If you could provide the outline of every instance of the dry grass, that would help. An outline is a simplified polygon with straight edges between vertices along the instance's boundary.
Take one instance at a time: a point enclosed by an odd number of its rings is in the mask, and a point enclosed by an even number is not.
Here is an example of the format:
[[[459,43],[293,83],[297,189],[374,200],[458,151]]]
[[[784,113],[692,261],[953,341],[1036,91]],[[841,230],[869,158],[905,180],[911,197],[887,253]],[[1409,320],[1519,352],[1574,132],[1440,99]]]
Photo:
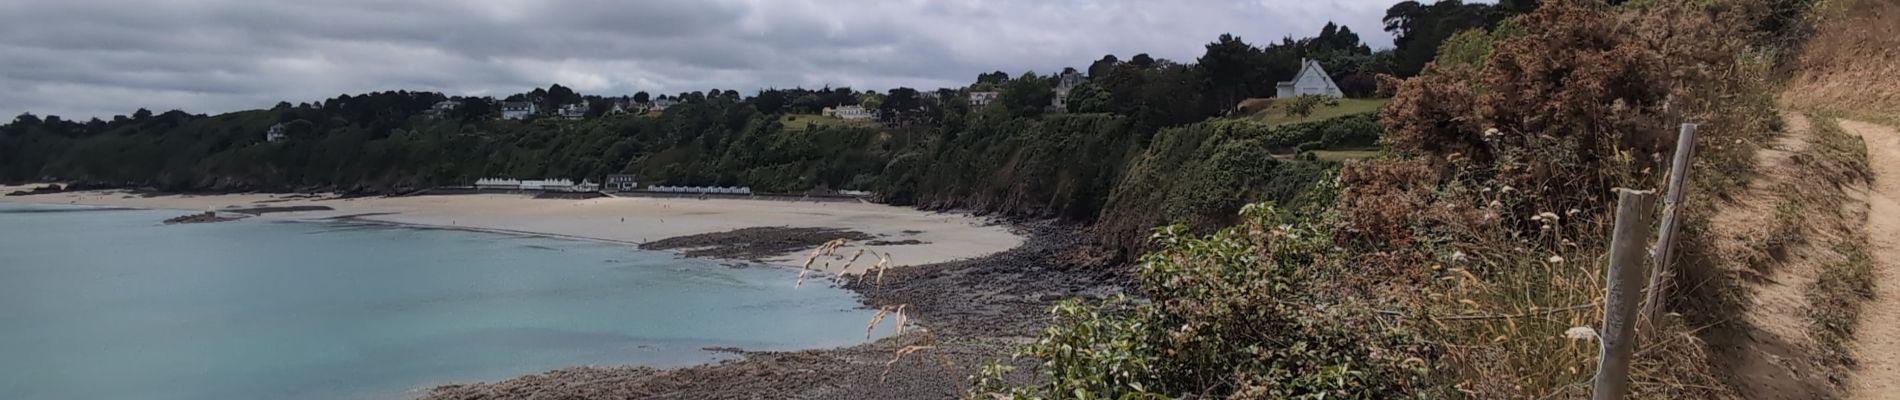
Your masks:
[[[1809,205],[1819,212],[1833,211],[1845,214],[1837,226],[1823,226],[1817,228],[1834,230],[1823,236],[1833,256],[1820,265],[1816,280],[1803,290],[1806,294],[1810,332],[1823,355],[1822,364],[1843,372],[1854,365],[1850,344],[1860,317],[1862,304],[1873,299],[1875,286],[1873,260],[1867,250],[1869,243],[1861,224],[1865,221],[1866,204],[1846,198],[1841,186],[1864,186],[1871,177],[1866,146],[1861,139],[1843,131],[1834,118],[1809,116],[1817,143],[1812,149],[1812,156],[1797,159],[1814,176],[1824,179],[1806,179],[1814,187],[1804,188]]]
[[[1900,2],[1889,0],[1833,0],[1823,2],[1822,11],[1816,16],[1814,36],[1800,48],[1798,54],[1789,66],[1793,72],[1782,101],[1815,110],[1842,114],[1858,118],[1894,123],[1900,122]]]

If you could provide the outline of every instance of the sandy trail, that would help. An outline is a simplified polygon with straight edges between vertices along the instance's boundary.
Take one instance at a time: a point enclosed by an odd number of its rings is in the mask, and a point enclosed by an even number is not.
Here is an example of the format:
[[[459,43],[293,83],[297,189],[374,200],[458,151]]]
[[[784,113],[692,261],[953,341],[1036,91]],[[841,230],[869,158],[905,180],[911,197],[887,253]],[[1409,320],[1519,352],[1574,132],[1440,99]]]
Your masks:
[[[1875,298],[1864,306],[1855,346],[1855,356],[1859,363],[1858,369],[1850,381],[1850,399],[1900,399],[1900,133],[1892,127],[1840,119],[1840,126],[1849,133],[1858,135],[1866,141],[1870,167],[1874,176],[1868,199],[1870,210],[1866,228],[1874,261]]]
[[[1025,238],[985,219],[962,214],[928,212],[909,208],[863,203],[671,198],[603,198],[584,200],[533,199],[523,195],[496,194],[337,199],[261,193],[145,197],[122,191],[108,190],[0,197],[0,202],[89,205],[200,211],[258,207],[325,206],[334,210],[266,214],[256,218],[283,220],[316,220],[344,216],[382,222],[629,243],[643,243],[662,239],[756,227],[801,227],[850,229],[889,241],[915,240],[914,244],[852,247],[891,254],[893,266],[921,265],[986,256],[1020,246]],[[807,249],[769,259],[776,264],[796,266],[802,264]],[[26,188],[0,186],[0,194]],[[863,272],[862,263],[849,272]]]

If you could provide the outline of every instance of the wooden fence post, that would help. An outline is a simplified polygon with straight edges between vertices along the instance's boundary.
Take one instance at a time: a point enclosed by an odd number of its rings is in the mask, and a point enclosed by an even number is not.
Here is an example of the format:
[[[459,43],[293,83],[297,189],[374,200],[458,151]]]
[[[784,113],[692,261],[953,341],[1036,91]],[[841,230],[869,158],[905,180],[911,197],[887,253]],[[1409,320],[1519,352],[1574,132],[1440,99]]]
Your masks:
[[[1694,141],[1697,125],[1693,123],[1683,123],[1680,128],[1676,149],[1673,158],[1664,208],[1664,214],[1658,239],[1651,255],[1653,264],[1648,280],[1647,293],[1642,311],[1641,318],[1645,326],[1652,326],[1662,306],[1662,294],[1666,289],[1673,252],[1674,239],[1685,184],[1694,150]]]
[[[1599,334],[1601,346],[1598,370],[1593,380],[1593,400],[1621,400],[1628,391],[1628,371],[1634,348],[1634,329],[1642,292],[1645,249],[1649,236],[1656,194],[1653,190],[1619,189],[1617,211],[1607,272],[1607,291],[1605,299],[1604,321]]]

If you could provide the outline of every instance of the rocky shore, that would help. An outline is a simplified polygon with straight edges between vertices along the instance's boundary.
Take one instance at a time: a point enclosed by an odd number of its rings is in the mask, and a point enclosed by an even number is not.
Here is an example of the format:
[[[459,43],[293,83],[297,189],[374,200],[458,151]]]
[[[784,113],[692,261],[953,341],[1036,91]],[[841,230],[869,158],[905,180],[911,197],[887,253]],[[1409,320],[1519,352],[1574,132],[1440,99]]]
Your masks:
[[[865,305],[872,308],[902,304],[922,330],[846,348],[789,352],[746,352],[743,359],[680,369],[632,367],[573,367],[491,383],[445,385],[431,389],[424,400],[519,399],[932,399],[959,398],[969,378],[984,361],[1000,360],[1020,366],[1010,380],[1025,382],[1037,379],[1030,370],[1033,360],[1011,360],[1011,354],[1048,322],[1048,308],[1061,298],[1099,298],[1119,293],[1129,286],[1126,268],[1085,235],[1067,226],[1040,224],[1021,228],[1030,236],[1023,246],[986,257],[888,270],[881,285],[869,280],[853,280],[844,286],[861,294]],[[928,350],[912,353],[892,362],[899,350],[912,346],[929,346]]]
[[[853,230],[829,228],[755,227],[734,230],[669,238],[642,244],[641,249],[677,251],[688,257],[712,258],[761,262],[765,259],[816,247],[833,240],[864,241],[872,239],[872,235]]]
[[[211,223],[231,221],[241,219],[241,217],[222,216],[215,212],[209,211],[205,212],[176,217],[164,220],[163,223],[168,225],[177,224]]]

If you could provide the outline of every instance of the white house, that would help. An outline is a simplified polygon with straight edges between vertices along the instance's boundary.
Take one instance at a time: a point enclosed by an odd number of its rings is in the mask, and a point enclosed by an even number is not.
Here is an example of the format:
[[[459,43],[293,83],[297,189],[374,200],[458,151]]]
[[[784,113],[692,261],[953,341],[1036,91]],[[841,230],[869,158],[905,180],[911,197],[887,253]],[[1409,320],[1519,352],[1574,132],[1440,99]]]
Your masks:
[[[580,103],[564,105],[558,110],[558,114],[562,117],[571,120],[577,120],[582,119],[589,110],[589,106],[584,102]]]
[[[281,123],[271,126],[265,134],[267,142],[278,142],[287,139],[287,131],[285,125]]]
[[[677,104],[677,101],[671,98],[659,98],[653,100],[651,103],[651,110],[656,111],[663,111],[668,108]]]
[[[998,98],[1000,97],[1000,92],[992,91],[982,91],[980,92],[971,92],[969,95],[969,103],[974,107],[982,107],[992,103]]]
[[[638,188],[637,176],[628,174],[611,174],[606,177],[604,188],[608,190],[620,192],[621,191],[630,191]]]
[[[1308,59],[1302,59],[1302,65],[1299,72],[1295,76],[1293,80],[1280,82],[1277,85],[1276,97],[1283,98],[1289,98],[1301,95],[1321,95],[1337,97],[1343,97],[1343,93],[1338,86],[1317,61]]]
[[[526,118],[538,112],[537,106],[532,102],[505,102],[502,106],[502,118],[505,119],[517,120]]]
[[[456,100],[444,100],[433,105],[430,109],[425,112],[427,116],[440,119],[448,116],[461,105]]]
[[[830,107],[824,108],[821,113],[825,116],[830,116],[850,120],[861,120],[874,118],[876,114],[874,110],[869,110],[857,105],[846,105],[848,106]]]

